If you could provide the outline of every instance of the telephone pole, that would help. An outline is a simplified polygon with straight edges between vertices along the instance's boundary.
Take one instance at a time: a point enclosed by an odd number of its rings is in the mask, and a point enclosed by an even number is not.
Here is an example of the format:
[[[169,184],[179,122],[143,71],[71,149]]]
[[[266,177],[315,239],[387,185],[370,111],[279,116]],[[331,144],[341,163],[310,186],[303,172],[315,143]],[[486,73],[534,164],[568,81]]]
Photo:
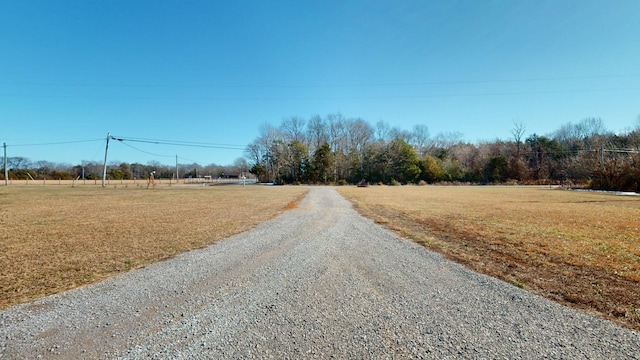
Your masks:
[[[8,186],[8,168],[7,151],[7,147],[6,143],[7,142],[3,143],[4,151],[4,170],[5,186]]]
[[[109,141],[110,137],[111,137],[109,132],[106,139],[105,157],[104,160],[103,174],[102,181],[102,187],[105,187],[105,183],[107,168],[107,158]]]

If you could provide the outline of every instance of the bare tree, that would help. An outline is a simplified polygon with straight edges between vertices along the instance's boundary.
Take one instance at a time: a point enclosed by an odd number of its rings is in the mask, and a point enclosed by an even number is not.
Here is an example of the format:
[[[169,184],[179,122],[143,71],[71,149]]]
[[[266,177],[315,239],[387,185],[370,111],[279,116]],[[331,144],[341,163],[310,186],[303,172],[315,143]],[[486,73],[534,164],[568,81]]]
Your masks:
[[[416,150],[416,151],[420,158],[423,158],[426,153],[427,147],[427,142],[430,136],[430,134],[427,126],[422,124],[413,126],[412,137],[412,144]]]
[[[337,179],[342,178],[347,167],[347,156],[346,152],[347,146],[347,138],[345,120],[341,113],[327,115],[327,122],[328,127],[329,143],[330,147],[334,155],[334,178]]]
[[[259,135],[245,150],[245,154],[252,162],[251,166],[258,166],[264,169],[265,175],[265,180],[270,181],[274,180],[278,170],[278,163],[281,159],[280,153],[282,140],[283,137],[282,132],[268,124],[264,124],[260,126]]]
[[[581,130],[581,135],[583,138],[587,138],[605,134],[606,130],[603,120],[600,118],[586,118],[579,123],[578,126]]]
[[[580,134],[578,134],[576,126],[570,123],[560,125],[560,128],[555,131],[552,135],[554,139],[568,147],[570,147],[579,141],[580,137]]]
[[[411,143],[412,135],[412,133],[406,130],[404,130],[398,127],[393,127],[389,132],[389,136],[391,140],[400,139],[402,139],[406,144]]]
[[[525,125],[521,122],[515,122],[514,120],[514,128],[511,129],[511,133],[516,144],[516,157],[519,158],[520,154],[522,139],[526,130],[526,129]]]
[[[259,164],[261,163],[264,155],[264,149],[260,146],[260,142],[256,139],[253,143],[249,144],[245,150],[245,155],[254,165]]]
[[[324,144],[329,142],[329,137],[326,124],[324,120],[318,115],[315,115],[308,121],[307,126],[307,136],[309,144],[309,150],[311,154],[312,154]]]
[[[305,136],[304,132],[306,123],[305,119],[298,117],[291,117],[283,119],[281,124],[280,129],[284,137],[284,139],[287,143],[291,143],[295,142],[304,143],[305,141]]]
[[[245,158],[240,157],[235,159],[233,166],[238,173],[246,176],[249,168],[248,163]]]
[[[389,124],[386,121],[382,120],[378,120],[376,124],[376,132],[377,140],[380,141],[385,141],[387,140],[389,136],[390,128]]]
[[[586,118],[576,124],[570,122],[563,125],[552,134],[553,139],[567,147],[572,148],[577,148],[588,149],[593,148],[598,137],[606,134],[606,129],[601,118]]]
[[[458,132],[440,132],[429,142],[428,146],[430,150],[437,149],[448,149],[461,142],[462,137],[462,133]]]
[[[364,154],[365,146],[370,142],[373,137],[374,131],[372,127],[367,122],[360,118],[352,119],[346,121],[348,140],[348,147],[347,151],[351,156],[355,156],[355,162],[357,162],[358,171],[362,171],[363,167]]]
[[[32,166],[29,159],[25,157],[8,157],[7,160],[7,165],[9,169],[13,169],[15,170],[22,169],[26,169]]]

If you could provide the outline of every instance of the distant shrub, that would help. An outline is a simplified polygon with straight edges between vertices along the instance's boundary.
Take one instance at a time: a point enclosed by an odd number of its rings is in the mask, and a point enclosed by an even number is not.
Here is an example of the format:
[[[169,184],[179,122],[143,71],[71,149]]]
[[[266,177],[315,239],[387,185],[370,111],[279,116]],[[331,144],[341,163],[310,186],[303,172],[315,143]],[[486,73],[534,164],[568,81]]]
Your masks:
[[[345,179],[340,179],[337,183],[337,185],[341,186],[345,186],[349,184],[348,183]]]
[[[391,179],[390,184],[388,185],[395,186],[400,186],[401,184],[401,183],[394,179]]]

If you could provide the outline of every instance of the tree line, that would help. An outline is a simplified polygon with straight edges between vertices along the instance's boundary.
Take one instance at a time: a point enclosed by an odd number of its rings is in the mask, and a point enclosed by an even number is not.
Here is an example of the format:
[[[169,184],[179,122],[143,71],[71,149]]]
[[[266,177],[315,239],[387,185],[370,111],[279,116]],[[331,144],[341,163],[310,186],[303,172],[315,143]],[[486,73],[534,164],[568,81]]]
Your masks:
[[[188,164],[179,164],[178,167],[165,165],[155,161],[146,164],[119,162],[111,162],[107,167],[107,179],[118,180],[147,179],[151,171],[155,171],[155,178],[176,179],[176,169],[180,178],[201,178],[208,175],[214,178],[242,175],[248,173],[247,161],[241,158],[235,161],[233,165],[224,166],[213,164],[203,166],[196,163]],[[77,165],[54,163],[46,161],[32,161],[24,157],[7,157],[8,178],[12,180],[71,180],[75,179],[102,180],[104,168],[104,163],[85,161]],[[1,173],[0,179],[4,180],[4,173]]]
[[[588,118],[576,123],[563,124],[551,134],[539,135],[535,133],[525,136],[527,127],[522,123],[514,122],[510,139],[478,143],[464,142],[460,133],[442,133],[432,136],[426,125],[417,125],[409,130],[392,127],[384,121],[379,121],[374,125],[360,118],[347,118],[338,113],[308,118],[292,117],[283,119],[277,127],[266,123],[259,130],[259,136],[246,147],[245,158],[238,158],[233,165],[223,166],[219,165],[179,164],[177,171],[180,178],[222,177],[253,173],[260,181],[284,184],[357,184],[364,180],[369,183],[393,184],[426,183],[465,183],[482,184],[499,183],[538,184],[561,184],[611,190],[640,191],[640,117],[635,128],[619,135],[609,132],[600,118]],[[58,164],[45,161],[33,161],[23,157],[8,157],[8,177],[13,180],[102,179],[103,163],[84,161],[79,165]],[[153,162],[147,164],[111,162],[107,168],[107,179],[146,179],[151,171],[156,171],[157,178],[175,178],[176,167]],[[0,179],[4,179],[4,173],[0,173]]]
[[[393,184],[458,182],[479,184],[502,183],[537,184],[562,184],[612,190],[640,191],[640,117],[636,128],[623,134],[608,132],[600,118],[587,118],[577,123],[566,123],[549,135],[531,134],[525,137],[526,127],[522,122],[514,122],[510,139],[473,144],[463,141],[460,133],[441,133],[431,137],[427,125],[416,125],[410,130],[404,130],[380,121],[373,125],[360,118],[347,118],[339,114],[330,114],[324,117],[316,116],[306,119],[299,117],[284,118],[278,127],[268,124],[260,126],[258,137],[245,149],[251,171],[262,181],[286,184],[311,183],[357,184],[364,180],[369,183]]]

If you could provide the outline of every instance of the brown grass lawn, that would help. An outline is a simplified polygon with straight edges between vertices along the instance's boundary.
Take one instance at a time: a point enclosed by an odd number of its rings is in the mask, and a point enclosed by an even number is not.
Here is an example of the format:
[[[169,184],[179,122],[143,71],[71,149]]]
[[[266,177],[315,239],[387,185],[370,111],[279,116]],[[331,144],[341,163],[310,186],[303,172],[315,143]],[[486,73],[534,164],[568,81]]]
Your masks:
[[[190,186],[158,187],[148,190],[143,187],[107,187],[33,186],[0,187],[0,308],[27,301],[94,282],[116,274],[176,255],[187,250],[202,247],[229,236],[251,228],[290,207],[306,193],[306,188],[296,187],[235,186],[229,185],[200,187]]]
[[[339,192],[352,201],[360,212],[395,231],[476,271],[500,278],[515,285],[568,305],[598,314],[640,331],[640,198],[607,194],[579,192],[537,187],[443,187],[432,186],[386,187],[372,186],[367,188],[341,187]]]

